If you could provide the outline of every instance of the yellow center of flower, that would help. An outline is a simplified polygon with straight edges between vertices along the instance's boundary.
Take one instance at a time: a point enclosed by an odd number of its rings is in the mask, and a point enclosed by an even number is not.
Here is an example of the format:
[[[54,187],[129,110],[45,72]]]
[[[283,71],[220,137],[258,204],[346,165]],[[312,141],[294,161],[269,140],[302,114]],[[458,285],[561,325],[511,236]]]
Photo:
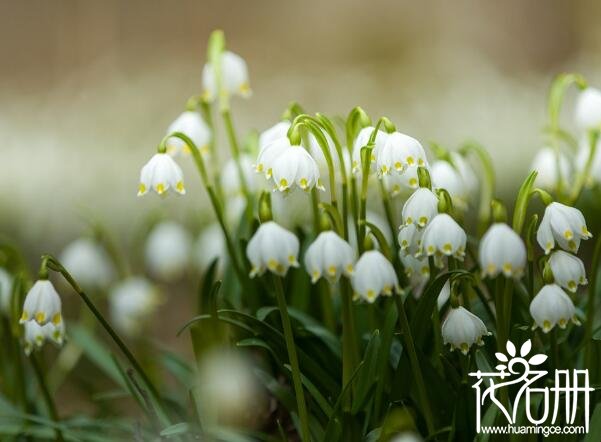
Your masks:
[[[416,187],[418,184],[418,180],[415,178],[410,178],[408,182],[410,187]]]
[[[249,83],[245,82],[239,86],[239,91],[243,96],[248,95],[249,95],[251,91]]]
[[[463,354],[467,354],[469,351],[469,345],[466,343],[461,343],[459,347],[461,351]]]
[[[60,323],[62,319],[60,311],[59,313],[56,313],[52,318],[52,323],[55,325],[61,324]]]
[[[374,290],[370,289],[368,289],[366,295],[368,300],[373,300],[375,298],[376,294]]]
[[[23,311],[22,315],[20,319],[22,321],[27,321],[29,319],[29,315],[27,311]]]
[[[399,171],[402,170],[403,167],[401,162],[397,161],[394,165],[395,169]]]
[[[565,231],[564,234],[565,239],[567,239],[569,240],[573,238],[573,232],[569,229]]]
[[[160,195],[164,193],[165,191],[165,187],[163,183],[160,183],[156,185],[156,192]]]
[[[346,266],[346,270],[349,274],[352,273],[353,273],[354,269],[353,265],[351,264],[350,264]]]
[[[179,193],[183,193],[185,190],[183,181],[178,181],[176,185],[176,189]]]
[[[301,178],[299,182],[299,185],[303,190],[307,188],[308,186],[308,180],[305,178]]]
[[[334,276],[336,275],[337,271],[337,269],[335,265],[330,265],[327,270],[328,270],[329,275]]]
[[[576,289],[577,285],[575,281],[571,280],[567,282],[567,285],[569,290],[574,291]]]
[[[546,320],[544,320],[543,323],[543,327],[542,327],[544,332],[546,332],[550,331],[552,327],[550,321]]]
[[[567,320],[563,318],[562,318],[558,321],[558,325],[561,327],[559,328],[565,328],[567,324]]]
[[[423,216],[419,218],[419,223],[420,225],[425,226],[428,222],[428,218],[429,217]]]
[[[421,158],[419,159],[418,160],[418,166],[424,166],[425,164],[424,160]]]
[[[140,183],[138,187],[138,195],[142,195],[142,194],[146,193],[146,188],[145,184],[141,183]]]
[[[288,183],[286,179],[282,178],[280,181],[280,188],[283,189],[289,188],[288,187]]]
[[[413,165],[415,162],[414,158],[412,156],[408,156],[406,160],[408,165]]]
[[[491,263],[487,265],[487,273],[491,274],[495,273],[496,269],[496,265],[492,263]]]
[[[37,312],[35,315],[35,319],[40,325],[44,322],[46,318],[46,314],[43,312]]]
[[[511,274],[513,270],[512,264],[507,262],[503,264],[503,269],[504,273],[509,274]]]
[[[452,245],[449,243],[445,243],[443,246],[443,251],[446,253],[451,253],[452,251]]]

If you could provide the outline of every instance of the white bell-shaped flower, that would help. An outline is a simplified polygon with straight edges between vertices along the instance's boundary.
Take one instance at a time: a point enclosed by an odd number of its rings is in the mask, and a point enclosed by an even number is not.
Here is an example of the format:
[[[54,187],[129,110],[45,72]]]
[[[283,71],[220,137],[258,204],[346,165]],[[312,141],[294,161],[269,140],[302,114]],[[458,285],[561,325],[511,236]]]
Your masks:
[[[209,152],[209,146],[211,138],[211,131],[199,112],[193,111],[185,111],[176,118],[169,126],[167,130],[167,135],[177,132],[181,132],[190,138],[202,155],[207,155]],[[190,148],[182,139],[175,137],[170,137],[166,142],[167,153],[171,155],[176,155],[181,152],[186,153],[190,153]]]
[[[558,249],[552,253],[549,259],[549,263],[555,282],[562,287],[572,292],[576,292],[578,285],[583,285],[587,284],[587,281],[584,264],[579,258],[571,254]]]
[[[392,265],[379,251],[373,250],[363,253],[355,265],[355,270],[351,278],[351,283],[355,293],[362,299],[372,304],[380,294],[390,296],[401,291],[396,274]]]
[[[408,166],[400,173],[393,173],[381,176],[385,187],[392,196],[396,196],[405,189],[411,189],[415,190],[419,187],[418,166]]]
[[[201,271],[205,272],[215,259],[219,259],[218,267],[217,268],[219,273],[221,273],[228,259],[227,251],[222,229],[216,222],[203,229],[195,243],[194,247],[194,256],[196,264]]]
[[[242,194],[242,185],[240,181],[240,175],[238,166],[233,158],[230,158],[225,164],[222,169],[220,175],[221,188],[225,195],[229,197],[236,196]],[[241,167],[245,182],[250,192],[255,192],[258,187],[256,179],[258,177],[253,172],[253,160],[247,155],[241,155],[239,158]]]
[[[162,300],[159,292],[153,284],[146,279],[141,277],[130,277],[118,283],[118,284],[111,289],[109,296],[109,305],[110,315],[113,322],[118,329],[128,335],[133,336],[140,332],[147,321],[160,304]]]
[[[461,226],[449,215],[444,212],[435,216],[432,220],[426,227],[423,234],[421,248],[421,253],[425,252],[428,256],[439,255],[452,256],[458,259],[463,260],[465,252],[467,237],[465,232]]]
[[[12,291],[13,285],[13,278],[11,274],[5,269],[0,267],[0,313],[10,316],[11,310]]]
[[[352,172],[357,174],[361,173],[362,166],[361,157],[361,149],[366,146],[375,128],[370,126],[362,128],[354,140],[352,156]],[[388,134],[382,130],[378,130],[374,142],[374,146],[371,152],[370,167],[370,172],[375,172],[377,169],[377,159],[378,153],[384,146],[387,140]]]
[[[583,130],[598,129],[601,127],[601,90],[589,87],[581,91],[577,99],[575,110],[575,120],[577,125]]]
[[[521,277],[525,269],[527,256],[525,244],[519,235],[505,223],[494,223],[489,228],[480,241],[479,250],[479,262],[483,276],[495,277],[501,273],[506,277],[511,278],[517,278]]]
[[[322,276],[332,283],[337,282],[342,274],[348,277],[351,277],[356,256],[354,249],[342,238],[332,231],[324,231],[318,235],[314,242],[310,245],[305,253],[304,260],[304,265],[307,272],[311,277],[312,283],[316,283]]]
[[[268,145],[274,141],[278,139],[286,137],[289,130],[291,126],[291,122],[287,120],[276,123],[276,124],[260,133],[258,143],[260,152]]]
[[[178,223],[171,221],[166,221],[160,223],[153,228],[147,239],[145,249],[145,255],[146,263],[153,274],[154,274],[165,280],[171,280],[181,276],[188,266],[191,249],[191,239],[189,233]]]
[[[402,211],[402,216],[403,224],[407,225],[415,223],[419,227],[425,227],[433,218],[438,212],[438,198],[432,191],[426,188],[418,188],[407,200],[404,205]]]
[[[420,295],[424,285],[429,280],[430,272],[429,263],[427,259],[422,258],[422,260],[411,255],[406,255],[401,251],[399,251],[399,258],[403,266],[405,275],[406,275],[409,281],[409,285],[413,293],[417,298]]]
[[[61,300],[59,295],[50,281],[46,279],[36,281],[27,294],[24,303],[22,315],[20,319],[20,323],[24,323],[30,321],[35,321],[42,326],[50,322],[56,325],[60,324],[62,320]]]
[[[269,221],[260,225],[260,226],[248,243],[246,250],[246,254],[252,266],[250,274],[251,278],[263,274],[267,270],[281,276],[285,276],[290,267],[298,267],[299,240],[296,236],[273,221]]]
[[[65,326],[63,321],[56,325],[50,322],[42,326],[34,321],[27,321],[24,325],[24,333],[23,340],[25,353],[28,355],[36,348],[41,348],[44,343],[47,339],[52,341],[59,346],[63,345],[65,334]]]
[[[459,172],[453,165],[446,161],[439,160],[433,162],[430,168],[430,174],[432,182],[432,187],[435,189],[445,189],[452,198],[454,203],[460,207],[465,207],[469,199],[469,194],[467,186]]]
[[[560,152],[559,159],[555,150],[546,147],[539,150],[534,158],[530,169],[538,171],[535,184],[539,187],[553,192],[557,187],[560,175],[563,182],[569,182],[571,177],[571,169],[569,161],[565,155]]]
[[[444,344],[449,344],[452,350],[459,349],[465,356],[469,350],[474,344],[483,345],[483,336],[490,335],[483,321],[463,307],[461,306],[455,308],[451,308],[444,321],[442,327],[442,335]]]
[[[575,253],[578,251],[581,239],[585,240],[591,238],[592,234],[588,231],[584,217],[580,210],[557,202],[553,202],[547,206],[537,232],[537,241],[547,255],[555,246],[556,241],[562,249]]]
[[[140,175],[140,182],[138,190],[138,196],[145,195],[151,188],[159,195],[165,194],[170,189],[182,195],[186,193],[184,185],[183,173],[180,167],[169,154],[159,152],[154,155],[142,169]]]
[[[552,330],[556,324],[561,328],[565,328],[570,320],[579,326],[580,323],[575,315],[575,308],[572,301],[559,285],[555,284],[546,284],[538,293],[531,302],[529,310],[535,322],[533,328],[540,327],[545,334]]]
[[[414,256],[420,251],[422,242],[423,229],[418,229],[415,223],[410,224],[401,226],[399,230],[398,239],[398,243],[400,247],[399,251],[401,255],[408,256],[406,255]]]
[[[238,95],[245,98],[249,97],[252,93],[250,86],[247,64],[243,58],[233,52],[225,51],[221,55],[221,73],[222,87],[225,93],[229,95]],[[211,63],[206,63],[203,69],[202,75],[202,79],[204,91],[203,95],[206,100],[211,101],[215,100],[220,93],[217,89],[218,85],[215,72]]]
[[[389,174],[393,171],[400,173],[410,166],[427,166],[427,160],[425,152],[420,142],[411,136],[398,132],[394,132],[386,136],[386,141],[381,149],[377,152],[377,170],[381,175]]]
[[[447,280],[447,281],[443,286],[437,298],[437,306],[439,310],[443,307],[445,303],[449,300],[451,292],[451,285],[450,280]]]
[[[257,164],[256,170],[260,172],[264,171],[267,178],[273,178],[276,189],[283,192],[287,192],[297,187],[305,191],[310,191],[314,186],[323,191],[325,187],[321,186],[319,169],[315,161],[308,152],[301,145],[291,145],[288,138],[284,137],[276,140],[270,144],[260,153]]]
[[[81,286],[85,289],[90,289],[95,290],[108,288],[115,275],[115,269],[105,249],[92,239],[88,238],[80,238],[67,245],[61,254],[60,260],[63,265]]]

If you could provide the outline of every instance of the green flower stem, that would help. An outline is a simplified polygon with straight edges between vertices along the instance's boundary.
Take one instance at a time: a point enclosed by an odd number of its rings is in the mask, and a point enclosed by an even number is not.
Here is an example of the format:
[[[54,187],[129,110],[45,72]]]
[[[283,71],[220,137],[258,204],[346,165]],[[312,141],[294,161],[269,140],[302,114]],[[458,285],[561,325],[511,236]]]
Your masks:
[[[495,286],[495,303],[496,319],[497,351],[501,352],[504,350],[507,339],[505,335],[505,318],[504,311],[505,311],[503,299],[504,288],[504,284],[505,278],[500,275],[496,277]]]
[[[336,326],[336,322],[334,314],[332,299],[331,287],[327,280],[321,279],[318,283],[318,295],[320,298],[322,318],[324,324],[327,329],[335,333]]]
[[[34,352],[29,357],[44,400],[48,409],[49,415],[53,422],[58,425],[60,421],[54,401],[46,383],[43,371],[37,358]],[[64,441],[62,430],[57,426],[55,429],[56,440],[60,442]]]
[[[238,171],[242,192],[248,201],[250,194],[245,174],[240,161],[240,152],[239,145],[233,123],[232,117],[229,108],[220,110],[224,122],[230,146],[231,153],[236,165]]]
[[[165,137],[161,143],[162,145],[169,138],[173,137],[178,138],[185,142],[190,148],[196,166],[201,178],[201,180],[207,191],[212,206],[225,239],[226,247],[230,256],[230,261],[241,285],[245,284],[247,280],[247,274],[240,265],[238,255],[234,244],[226,224],[223,208],[221,204],[216,191],[209,179],[201,153],[193,141],[186,135],[180,132],[175,132]]]
[[[143,368],[124,342],[107,321],[86,294],[85,294],[71,275],[60,262],[50,255],[46,255],[42,258],[47,260],[48,268],[61,274],[68,283],[80,297],[95,317],[119,348],[128,361],[140,377],[160,410],[164,424],[170,425],[169,419],[163,410],[162,403],[162,399],[157,389],[150,380]]]
[[[593,130],[588,132],[589,150],[589,154],[586,161],[584,169],[577,175],[575,183],[567,201],[567,205],[572,205],[576,202],[580,195],[584,186],[589,179],[590,173],[595,156],[600,133],[599,130]]]
[[[384,185],[383,180],[379,180],[379,185],[384,209],[387,221],[391,232],[393,236],[398,229],[394,222],[394,218],[390,198],[386,190]],[[392,243],[393,249],[393,254],[392,261],[399,261],[398,254],[398,246],[397,242],[393,237]]]
[[[303,388],[298,360],[291,323],[288,313],[288,311],[282,281],[277,275],[272,275],[275,294],[280,312],[286,345],[288,353],[296,399],[301,429],[300,435],[303,442],[307,442],[311,440],[309,429],[308,415]]]
[[[592,263],[590,271],[590,281],[588,286],[587,307],[587,316],[585,324],[584,343],[585,341],[585,363],[584,368],[593,367],[593,362],[592,339],[595,321],[597,280],[599,267],[601,256],[601,236],[596,241],[592,259]]]
[[[352,289],[348,279],[343,277],[340,282],[341,286],[342,304],[342,351],[343,365],[342,363],[343,379],[342,384],[347,386],[352,377],[359,360],[359,350],[357,340],[352,295]],[[351,395],[346,395],[343,406],[346,411],[350,411],[352,402]]]
[[[512,310],[513,286],[514,281],[510,278],[505,278],[504,284],[503,297],[503,303],[505,326],[505,333],[506,339],[510,338],[511,327],[512,315],[511,316]]]
[[[315,187],[312,188],[310,193],[311,197],[311,201],[313,217],[313,227],[316,237],[320,233],[321,229],[320,218],[320,209],[319,211],[320,200],[318,191]]]
[[[401,296],[395,295],[395,300],[399,315],[399,323],[403,337],[404,347],[408,353],[409,359],[413,374],[415,378],[418,395],[420,403],[429,434],[434,434],[435,430],[433,416],[428,398],[422,371],[419,364],[413,338]]]
[[[480,232],[482,233],[487,229],[490,222],[491,212],[491,203],[495,190],[495,175],[494,168],[492,164],[492,160],[488,152],[481,145],[471,142],[464,145],[461,150],[464,152],[473,152],[478,158],[482,166],[484,174],[484,178],[480,192],[480,202],[478,212],[478,227]]]
[[[360,233],[359,222],[359,212],[358,201],[357,182],[355,177],[351,177],[351,185],[350,189],[351,191],[350,198],[350,202],[351,210],[354,222],[355,234],[357,243],[359,248],[361,248]]]

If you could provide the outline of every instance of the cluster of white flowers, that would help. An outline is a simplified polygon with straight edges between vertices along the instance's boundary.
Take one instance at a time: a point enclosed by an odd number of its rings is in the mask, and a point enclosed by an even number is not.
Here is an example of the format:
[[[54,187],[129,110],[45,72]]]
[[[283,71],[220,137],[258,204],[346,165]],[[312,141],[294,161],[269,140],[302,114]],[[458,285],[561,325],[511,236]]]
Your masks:
[[[576,324],[580,323],[576,315],[576,309],[570,297],[563,290],[575,293],[579,285],[585,285],[587,281],[583,262],[573,254],[578,252],[580,241],[588,239],[592,236],[588,229],[583,215],[578,209],[554,202],[546,207],[544,215],[537,232],[537,240],[540,246],[549,257],[548,264],[555,282],[547,284],[539,291],[530,304],[530,312],[535,322],[534,328],[539,327],[546,333],[552,330],[555,325],[565,329],[570,320]],[[557,244],[562,250],[553,250]]]

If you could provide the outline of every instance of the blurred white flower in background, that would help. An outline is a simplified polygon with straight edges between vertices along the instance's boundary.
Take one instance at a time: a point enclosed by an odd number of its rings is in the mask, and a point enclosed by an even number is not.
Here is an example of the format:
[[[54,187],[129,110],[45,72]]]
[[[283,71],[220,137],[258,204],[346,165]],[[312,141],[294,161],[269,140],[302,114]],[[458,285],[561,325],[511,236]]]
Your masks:
[[[585,130],[599,128],[601,127],[601,90],[592,87],[588,87],[582,91],[581,91],[577,99],[575,110],[575,119],[576,123],[580,129]]]
[[[188,267],[192,241],[190,235],[184,227],[173,221],[164,221],[154,226],[146,241],[145,252],[145,257],[146,263],[152,273],[164,280],[172,280],[181,277]]]
[[[157,194],[162,195],[166,193],[169,189],[182,195],[186,193],[183,178],[183,173],[180,167],[168,153],[156,153],[151,158],[143,167],[140,174],[140,182],[138,190],[138,196],[145,195],[150,189],[154,190]]]
[[[423,442],[423,438],[418,434],[414,432],[404,432],[396,435],[389,439],[389,442]]]
[[[485,325],[481,319],[460,305],[458,308],[451,308],[444,321],[442,327],[442,335],[444,343],[450,345],[452,350],[458,349],[464,354],[468,353],[470,348],[475,344],[480,345],[484,345],[482,337],[490,334],[487,330]]]
[[[292,230],[298,227],[302,228],[306,231],[310,231],[312,216],[311,210],[307,210],[311,203],[311,195],[305,192],[291,192],[287,194],[276,192],[271,195],[272,207],[274,219],[282,226]]]
[[[24,324],[24,332],[23,341],[25,354],[28,355],[32,352],[34,348],[41,348],[44,343],[47,339],[52,341],[59,346],[63,344],[65,333],[65,326],[63,321],[56,325],[50,322],[42,326],[34,321],[29,321]]]
[[[461,208],[466,208],[470,198],[470,194],[467,185],[459,171],[449,162],[442,160],[438,160],[431,163],[430,172],[433,189],[445,189],[451,196],[454,204]]]
[[[562,182],[570,182],[572,174],[570,163],[568,159],[564,154],[560,153],[558,158],[557,154],[552,148],[546,147],[539,150],[533,160],[530,170],[536,170],[538,173],[535,182],[537,186],[546,190],[553,191],[557,189],[558,180],[561,175]],[[587,157],[588,155],[588,148],[587,150]]]
[[[42,326],[50,322],[58,326],[62,321],[62,307],[61,298],[50,281],[46,279],[42,279],[35,282],[25,297],[22,315],[19,322],[22,324],[33,320]]]
[[[601,139],[597,141],[594,155],[591,162],[589,180],[586,184],[590,186],[592,184],[601,182]],[[590,150],[590,143],[587,136],[580,137],[579,148],[575,160],[575,166],[578,171],[583,171],[589,158]]]
[[[204,403],[203,409],[214,416],[221,424],[237,424],[250,421],[267,406],[267,397],[254,375],[254,367],[251,361],[245,357],[243,353],[229,348],[215,348],[203,356],[199,366],[197,382],[200,400]]]
[[[223,233],[219,224],[214,223],[202,229],[194,245],[193,256],[196,264],[201,271],[205,272],[215,259],[220,259],[217,268],[217,272],[221,274],[227,262],[227,252]]]
[[[103,247],[91,238],[79,238],[67,245],[60,255],[60,261],[69,272],[82,287],[86,290],[99,290],[106,289],[111,283],[115,275],[115,269],[108,255]]]
[[[131,336],[138,334],[143,328],[144,324],[149,320],[151,315],[162,302],[160,294],[157,288],[149,281],[142,277],[129,277],[111,288],[109,296],[109,308],[111,318],[117,328],[122,332]]]
[[[556,324],[561,328],[565,328],[570,320],[574,323],[578,325],[580,324],[575,315],[576,311],[572,301],[559,285],[555,284],[547,284],[540,290],[531,302],[529,309],[535,323],[533,328],[540,327],[545,334],[551,331]]]
[[[252,93],[250,86],[247,64],[243,58],[236,54],[230,51],[224,51],[221,55],[221,69],[222,87],[225,92],[230,95],[237,95],[245,98],[249,97]],[[219,94],[215,71],[211,63],[206,63],[202,71],[203,95],[206,100],[214,101]]]
[[[225,196],[230,197],[242,194],[242,187],[238,167],[234,159],[230,158],[223,167],[220,174],[220,183]],[[257,175],[253,172],[253,161],[248,155],[242,154],[239,158],[241,168],[243,172],[244,178],[250,192],[256,192],[259,188],[259,184],[257,179]]]
[[[193,111],[185,111],[176,118],[167,128],[166,135],[176,132],[180,132],[188,136],[199,150],[201,154],[205,155],[209,153],[209,144],[212,136],[211,131],[199,112]],[[176,155],[181,152],[186,153],[190,153],[190,148],[182,139],[175,137],[170,137],[166,142],[167,154]]]
[[[11,311],[11,307],[13,278],[11,274],[6,270],[0,266],[0,313],[7,315],[10,315]]]
[[[409,256],[414,257],[420,251],[421,247],[422,238],[424,230],[423,229],[419,229],[415,223],[413,223],[406,225],[402,225],[399,230],[398,237],[398,243],[400,247],[400,251],[399,252],[401,256]]]

